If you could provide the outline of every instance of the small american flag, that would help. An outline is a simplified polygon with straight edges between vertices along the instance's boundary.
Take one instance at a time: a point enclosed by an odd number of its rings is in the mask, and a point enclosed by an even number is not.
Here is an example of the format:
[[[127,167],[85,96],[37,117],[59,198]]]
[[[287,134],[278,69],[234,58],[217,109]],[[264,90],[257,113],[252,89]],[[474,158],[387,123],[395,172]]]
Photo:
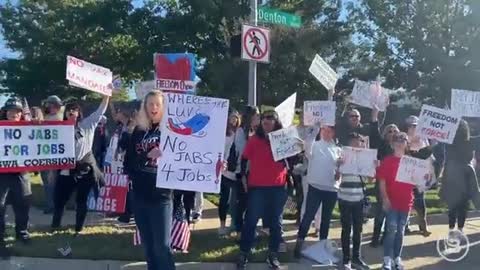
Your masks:
[[[190,242],[190,238],[191,234],[188,222],[185,218],[183,204],[181,204],[176,210],[174,215],[171,233],[171,248],[176,250],[183,251],[187,251]],[[137,226],[135,232],[133,236],[133,245],[136,246],[141,245],[141,241],[140,232]]]
[[[22,103],[23,107],[23,111],[22,111],[24,118],[25,121],[31,121],[32,117],[31,116],[31,112],[26,98],[24,98]]]
[[[176,209],[173,217],[173,221],[171,235],[171,247],[176,250],[183,251],[187,251],[190,242],[190,238],[191,234],[189,224],[185,217],[183,204],[180,204]]]

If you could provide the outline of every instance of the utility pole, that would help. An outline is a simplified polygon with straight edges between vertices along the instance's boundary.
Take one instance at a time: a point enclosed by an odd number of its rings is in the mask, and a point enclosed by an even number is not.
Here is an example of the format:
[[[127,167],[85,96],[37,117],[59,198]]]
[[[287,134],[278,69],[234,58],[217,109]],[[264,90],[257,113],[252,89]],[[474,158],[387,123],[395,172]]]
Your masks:
[[[250,61],[249,64],[249,78],[248,99],[248,104],[253,106],[257,106],[257,63],[254,61]],[[257,26],[257,4],[258,6],[257,0],[250,0],[250,6],[251,12],[250,17],[251,23],[255,26]]]

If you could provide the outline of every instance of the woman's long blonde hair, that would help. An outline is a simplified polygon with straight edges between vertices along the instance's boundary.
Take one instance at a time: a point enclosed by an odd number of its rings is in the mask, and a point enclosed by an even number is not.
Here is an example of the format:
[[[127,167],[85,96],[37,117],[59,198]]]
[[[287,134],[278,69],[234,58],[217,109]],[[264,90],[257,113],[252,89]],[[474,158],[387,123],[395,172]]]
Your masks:
[[[147,93],[142,101],[141,106],[141,107],[137,115],[136,122],[139,127],[144,130],[146,130],[150,129],[151,125],[151,120],[148,115],[146,109],[146,105],[149,97],[160,97],[162,101],[162,112],[163,114],[164,106],[164,101],[163,92],[159,90],[151,90],[148,94]]]

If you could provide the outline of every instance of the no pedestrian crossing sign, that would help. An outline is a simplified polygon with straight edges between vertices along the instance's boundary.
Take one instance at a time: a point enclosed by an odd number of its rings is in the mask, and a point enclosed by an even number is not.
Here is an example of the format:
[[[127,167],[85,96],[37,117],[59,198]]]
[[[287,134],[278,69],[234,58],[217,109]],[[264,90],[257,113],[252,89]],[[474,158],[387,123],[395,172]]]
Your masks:
[[[269,63],[270,50],[269,29],[261,27],[248,25],[242,25],[242,37],[241,41],[242,45],[242,51],[241,55],[243,60],[260,62],[265,63]]]

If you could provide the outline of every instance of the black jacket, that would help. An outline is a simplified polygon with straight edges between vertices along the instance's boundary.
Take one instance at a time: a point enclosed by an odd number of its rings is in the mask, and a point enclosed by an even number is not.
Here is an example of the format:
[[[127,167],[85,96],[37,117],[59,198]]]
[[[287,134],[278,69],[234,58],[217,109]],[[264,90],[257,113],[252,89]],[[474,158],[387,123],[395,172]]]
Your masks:
[[[171,199],[172,194],[171,190],[158,188],[156,186],[157,166],[156,160],[149,159],[147,155],[153,148],[160,147],[160,138],[161,134],[158,126],[154,127],[149,130],[143,130],[137,126],[129,138],[126,147],[126,152],[124,160],[124,170],[127,174],[132,182],[133,191],[136,199],[140,199],[149,202],[155,202],[166,199]]]

